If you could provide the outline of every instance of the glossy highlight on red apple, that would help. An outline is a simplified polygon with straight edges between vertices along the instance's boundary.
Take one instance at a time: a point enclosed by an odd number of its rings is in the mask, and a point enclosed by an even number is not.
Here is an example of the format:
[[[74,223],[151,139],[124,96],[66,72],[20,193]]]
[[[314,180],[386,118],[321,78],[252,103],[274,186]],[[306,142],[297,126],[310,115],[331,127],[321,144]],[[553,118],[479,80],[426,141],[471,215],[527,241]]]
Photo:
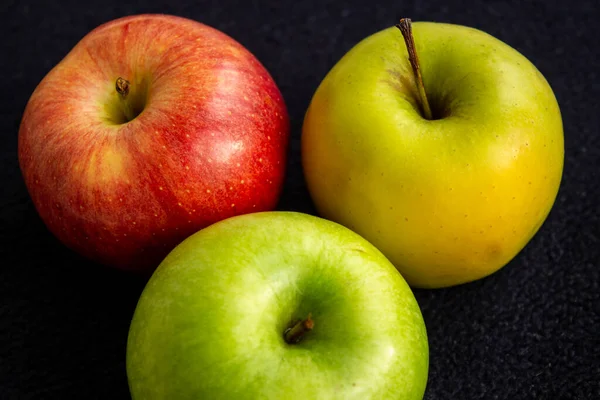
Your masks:
[[[152,271],[169,251],[187,236],[215,222],[236,215],[273,209],[277,204],[283,183],[289,137],[289,119],[283,97],[268,71],[248,49],[221,31],[190,19],[168,15],[146,14],[120,18],[101,25],[89,33],[43,78],[28,102],[20,126],[18,146],[19,162],[27,188],[37,211],[49,230],[68,247],[99,263],[129,270]]]

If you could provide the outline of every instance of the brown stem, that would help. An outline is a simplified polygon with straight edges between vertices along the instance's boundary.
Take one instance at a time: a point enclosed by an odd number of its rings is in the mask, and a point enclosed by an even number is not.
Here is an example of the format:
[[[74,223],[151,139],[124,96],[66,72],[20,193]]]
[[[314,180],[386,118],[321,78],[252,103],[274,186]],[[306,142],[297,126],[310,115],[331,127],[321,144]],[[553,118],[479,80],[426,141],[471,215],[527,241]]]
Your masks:
[[[299,342],[304,336],[307,332],[311,331],[314,327],[314,322],[311,317],[310,313],[307,318],[299,321],[295,323],[295,325],[287,329],[284,333],[284,337],[285,341],[289,344],[294,344]]]
[[[411,19],[407,18],[402,18],[396,26],[401,32],[403,36],[409,55],[409,59],[415,76],[420,98],[420,102],[422,110],[426,119],[432,120],[433,116],[431,110],[426,94],[420,68],[420,65],[412,32]]]
[[[129,101],[126,100],[130,90],[130,83],[128,80],[118,77],[116,81],[115,87],[117,92],[120,96],[120,100],[122,110],[126,120],[129,121],[133,120],[135,118],[135,114],[132,109]]]
[[[116,79],[116,90],[121,96],[125,98],[128,94],[129,92],[130,82],[127,80],[120,77]]]

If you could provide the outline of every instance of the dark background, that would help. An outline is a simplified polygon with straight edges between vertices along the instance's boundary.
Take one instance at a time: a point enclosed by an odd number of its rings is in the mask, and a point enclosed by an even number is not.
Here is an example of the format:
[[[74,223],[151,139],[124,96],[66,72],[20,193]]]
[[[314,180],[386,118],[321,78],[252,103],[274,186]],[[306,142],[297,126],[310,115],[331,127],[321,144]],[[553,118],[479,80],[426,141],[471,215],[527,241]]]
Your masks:
[[[140,279],[92,264],[66,249],[49,234],[35,212],[20,175],[16,153],[18,128],[25,104],[38,82],[84,35],[99,24],[121,16],[145,12],[163,12],[188,17],[219,28],[241,42],[263,62],[281,88],[291,115],[293,138],[286,184],[279,208],[314,213],[300,170],[299,142],[302,119],[314,90],[326,73],[343,54],[365,36],[396,23],[399,17],[463,24],[482,29],[515,47],[536,65],[552,85],[563,112],[566,154],[563,182],[553,210],[538,234],[509,265],[486,279],[445,290],[415,290],[428,328],[430,347],[430,374],[425,399],[600,399],[600,199],[599,82],[600,64],[598,11],[594,1],[493,1],[477,3],[465,0],[408,1],[226,1],[136,1],[126,6],[123,0],[98,0],[45,2],[2,0],[0,31],[0,148],[2,164],[0,171],[0,257],[0,399],[127,399],[128,393],[124,361],[126,337],[132,313],[145,282]]]

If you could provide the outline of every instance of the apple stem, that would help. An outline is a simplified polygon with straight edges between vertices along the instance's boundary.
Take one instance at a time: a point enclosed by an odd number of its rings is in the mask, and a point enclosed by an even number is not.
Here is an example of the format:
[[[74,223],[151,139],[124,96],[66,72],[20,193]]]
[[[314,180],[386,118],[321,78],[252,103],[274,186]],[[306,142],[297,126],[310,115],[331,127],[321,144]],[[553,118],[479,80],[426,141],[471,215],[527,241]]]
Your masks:
[[[284,333],[284,338],[287,344],[295,344],[299,342],[304,336],[307,332],[311,331],[314,327],[314,322],[311,317],[310,313],[306,319],[297,321],[293,326],[287,329]]]
[[[422,110],[426,119],[431,120],[433,119],[433,117],[429,103],[426,95],[425,88],[421,74],[420,65],[412,32],[411,18],[401,18],[399,24],[395,25],[401,32],[403,36],[409,55],[409,59],[415,76],[420,98],[420,102]]]
[[[127,99],[130,89],[130,82],[120,76],[116,81],[115,87],[117,92],[120,96],[122,109],[125,117],[127,121],[131,121],[135,118],[135,114],[131,108],[130,103]]]

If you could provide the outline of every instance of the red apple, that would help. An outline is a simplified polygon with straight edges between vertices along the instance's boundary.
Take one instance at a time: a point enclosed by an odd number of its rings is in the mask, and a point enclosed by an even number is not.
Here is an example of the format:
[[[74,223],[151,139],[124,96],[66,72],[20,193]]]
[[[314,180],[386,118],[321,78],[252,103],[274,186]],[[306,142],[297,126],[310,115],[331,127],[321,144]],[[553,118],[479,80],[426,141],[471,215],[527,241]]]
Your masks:
[[[86,35],[44,78],[33,93],[25,109],[19,132],[18,152],[20,165],[27,188],[38,213],[50,231],[69,248],[99,263],[129,270],[152,271],[166,254],[187,236],[210,224],[235,215],[274,209],[282,189],[289,136],[289,119],[282,95],[266,69],[245,47],[219,30],[185,18],[165,15],[147,14],[125,17],[103,24]]]

